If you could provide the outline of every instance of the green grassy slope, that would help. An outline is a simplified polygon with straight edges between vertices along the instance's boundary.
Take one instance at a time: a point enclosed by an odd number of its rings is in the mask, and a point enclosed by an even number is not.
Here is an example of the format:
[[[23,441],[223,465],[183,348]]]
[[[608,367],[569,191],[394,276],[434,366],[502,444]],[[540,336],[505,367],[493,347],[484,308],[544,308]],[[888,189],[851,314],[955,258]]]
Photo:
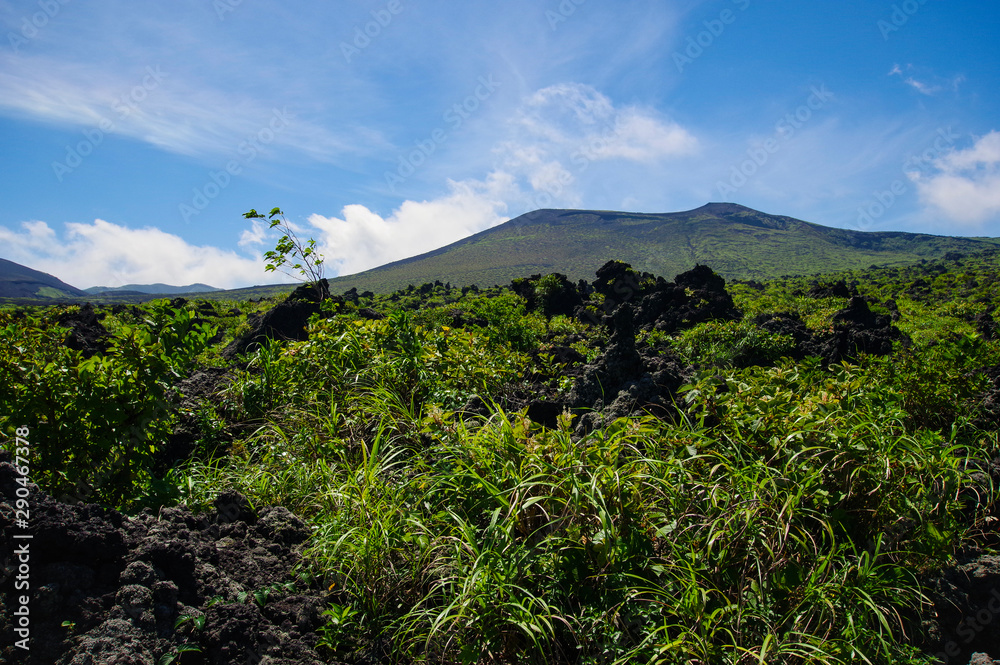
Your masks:
[[[638,269],[669,277],[689,269],[698,263],[708,264],[727,279],[766,279],[788,274],[807,274],[865,268],[872,265],[904,265],[944,256],[947,252],[968,253],[997,248],[991,240],[889,232],[862,232],[825,227],[787,217],[769,215],[733,204],[714,203],[686,213],[640,214],[600,211],[544,210],[532,212],[437,250],[364,272],[330,281],[335,291],[351,288],[383,292],[434,281],[485,286],[508,283],[511,279],[535,273],[563,272],[573,279],[590,278],[609,256],[629,263]]]
[[[0,259],[0,297],[11,298],[35,298],[43,300],[55,298],[72,298],[86,295],[86,293],[59,280],[51,275],[27,267],[5,259]]]

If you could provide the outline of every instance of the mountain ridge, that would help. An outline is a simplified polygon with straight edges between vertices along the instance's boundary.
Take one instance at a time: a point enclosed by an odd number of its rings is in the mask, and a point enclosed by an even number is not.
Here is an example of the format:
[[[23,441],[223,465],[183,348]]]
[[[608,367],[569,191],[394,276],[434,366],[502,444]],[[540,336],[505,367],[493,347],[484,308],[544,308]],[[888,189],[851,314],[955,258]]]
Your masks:
[[[867,268],[873,265],[900,266],[951,256],[1000,251],[1000,239],[955,237],[894,231],[872,232],[827,227],[788,216],[767,214],[735,203],[714,202],[689,211],[665,213],[635,213],[601,210],[544,209],[532,211],[439,248],[355,274],[329,279],[332,292],[343,292],[355,287],[360,291],[388,292],[437,281],[488,287],[535,274],[560,272],[572,279],[591,279],[596,269],[612,258],[631,264],[636,269],[670,278],[703,263],[727,279],[762,280],[789,275],[817,274]],[[52,276],[8,261],[0,266],[0,297],[44,299],[146,300],[159,295],[194,294],[202,298],[259,297],[292,291],[294,285],[280,284],[221,291],[200,283],[176,288],[163,284],[125,286],[98,292],[73,288]],[[14,283],[33,277],[34,287]],[[172,290],[143,291],[139,288]]]
[[[151,284],[129,284],[118,287],[94,286],[82,290],[93,295],[104,293],[119,293],[128,292],[154,295],[159,294],[170,295],[222,291],[222,289],[201,283],[196,283],[185,286],[174,286],[161,283]]]
[[[11,298],[39,298],[44,299],[82,297],[87,296],[86,292],[63,282],[54,276],[8,260],[0,258],[0,296]]]
[[[706,263],[726,279],[767,279],[789,274],[810,274],[883,265],[905,265],[958,253],[997,250],[997,242],[990,240],[898,232],[871,232],[827,227],[787,216],[767,214],[735,203],[714,202],[693,210],[669,213],[632,213],[598,210],[545,209],[533,211],[437,249],[380,266],[371,270],[330,280],[332,288],[387,291],[437,280],[484,286],[508,283],[511,279],[536,273],[561,272],[573,279],[589,278],[609,258],[632,264],[637,269],[669,277]]]

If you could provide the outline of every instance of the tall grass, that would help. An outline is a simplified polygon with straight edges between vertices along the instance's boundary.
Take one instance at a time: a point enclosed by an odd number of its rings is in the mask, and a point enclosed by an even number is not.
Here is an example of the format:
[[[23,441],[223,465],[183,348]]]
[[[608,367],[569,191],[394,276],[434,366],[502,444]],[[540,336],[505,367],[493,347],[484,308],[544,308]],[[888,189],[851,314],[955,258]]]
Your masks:
[[[456,663],[921,663],[901,616],[923,602],[914,573],[946,558],[961,544],[971,520],[961,499],[971,452],[955,435],[913,427],[903,397],[892,389],[890,362],[874,361],[825,369],[814,363],[729,371],[698,376],[685,391],[686,418],[675,425],[648,418],[622,419],[581,439],[572,435],[568,417],[553,431],[495,407],[488,416],[469,418],[450,412],[437,396],[488,393],[516,372],[469,333],[426,330],[400,319],[383,322],[328,322],[311,340],[261,360],[274,366],[243,381],[243,397],[256,382],[269,381],[279,408],[265,409],[264,425],[227,461],[193,465],[188,472],[188,501],[208,502],[208,488],[234,486],[259,504],[280,503],[307,516],[315,527],[304,564],[335,594],[323,643],[331,657],[345,657],[365,643],[389,642],[399,662]]]

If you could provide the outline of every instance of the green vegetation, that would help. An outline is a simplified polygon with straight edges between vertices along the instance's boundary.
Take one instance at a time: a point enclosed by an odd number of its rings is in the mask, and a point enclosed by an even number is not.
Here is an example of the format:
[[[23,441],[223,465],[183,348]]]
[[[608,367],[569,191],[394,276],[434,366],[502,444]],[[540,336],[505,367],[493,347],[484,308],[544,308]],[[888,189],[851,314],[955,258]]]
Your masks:
[[[949,253],[968,255],[997,252],[997,244],[991,240],[902,233],[861,232],[827,227],[783,216],[771,215],[733,204],[713,203],[688,212],[653,214],[568,210],[539,210],[527,214],[434,251],[353,275],[330,280],[334,292],[354,288],[384,293],[439,279],[457,285],[495,285],[532,274],[563,273],[573,281],[593,278],[594,273],[610,256],[630,264],[638,270],[669,277],[693,268],[698,263],[709,265],[725,279],[774,279],[786,275],[807,275],[844,270],[861,270],[873,265],[902,266],[945,257]]]
[[[300,573],[331,592],[319,641],[331,661],[345,660],[365,645],[387,640],[400,663],[932,663],[917,649],[912,616],[927,609],[920,576],[950,564],[962,547],[993,547],[983,528],[995,513],[995,488],[975,469],[1000,454],[997,425],[990,401],[1000,349],[986,317],[1000,301],[995,253],[913,266],[728,285],[743,319],[705,322],[673,333],[640,330],[636,345],[675,359],[685,372],[672,417],[656,418],[639,412],[588,431],[577,428],[580,414],[565,412],[551,428],[529,420],[525,406],[538,396],[566,396],[581,373],[554,355],[570,348],[593,362],[608,345],[608,331],[565,316],[546,317],[508,289],[459,289],[437,282],[384,295],[352,294],[312,318],[307,341],[268,343],[230,366],[218,352],[247,327],[246,314],[263,303],[216,303],[216,312],[238,306],[242,315],[201,315],[198,302],[174,308],[164,301],[106,314],[107,348],[91,356],[63,347],[65,309],[0,310],[0,429],[12,446],[14,427],[29,425],[38,454],[31,476],[49,492],[97,501],[128,511],[181,501],[206,510],[222,490],[235,489],[257,506],[284,505],[314,526]],[[797,356],[794,337],[758,326],[756,316],[780,313],[800,316],[811,334],[831,329],[849,299],[827,288],[841,280],[912,338],[882,358],[862,354],[834,364]],[[227,367],[232,379],[198,411],[196,453],[158,475],[153,469],[180,410],[172,386],[199,367]],[[543,277],[534,291],[543,306],[560,281]],[[199,627],[194,614],[178,622],[185,631]],[[272,590],[262,589],[251,600],[263,606]]]
[[[317,252],[315,240],[311,238],[303,242],[296,234],[280,209],[275,207],[266,216],[253,209],[244,214],[244,218],[252,220],[259,219],[268,220],[270,229],[278,229],[282,234],[274,249],[265,253],[264,257],[266,262],[265,269],[269,272],[280,271],[303,281],[315,284],[320,291],[320,295],[324,295],[320,285],[324,272],[322,255]],[[286,266],[294,272],[288,272]],[[291,261],[299,261],[293,265]]]

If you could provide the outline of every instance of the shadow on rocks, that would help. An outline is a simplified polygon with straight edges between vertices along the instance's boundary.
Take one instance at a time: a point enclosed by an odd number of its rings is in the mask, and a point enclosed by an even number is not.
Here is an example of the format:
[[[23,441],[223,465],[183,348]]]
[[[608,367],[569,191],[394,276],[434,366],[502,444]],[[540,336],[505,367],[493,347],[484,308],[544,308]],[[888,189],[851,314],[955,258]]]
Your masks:
[[[251,329],[233,340],[221,353],[226,360],[233,360],[243,354],[253,351],[269,340],[291,340],[302,341],[308,339],[307,326],[309,319],[322,311],[322,303],[326,298],[342,304],[343,299],[338,296],[330,297],[327,279],[322,279],[319,288],[312,284],[305,284],[299,287],[282,302],[262,315],[251,315],[247,318]]]
[[[324,662],[317,651],[317,630],[323,623],[322,612],[328,600],[325,591],[299,582],[293,591],[280,586],[290,581],[302,547],[311,534],[309,526],[282,506],[255,510],[243,496],[227,491],[216,499],[213,510],[198,515],[185,508],[165,508],[156,513],[147,510],[133,518],[96,505],[66,505],[53,499],[29,484],[31,503],[30,542],[12,538],[24,530],[17,527],[13,507],[19,483],[8,457],[0,463],[0,544],[6,577],[14,570],[10,558],[16,543],[30,543],[31,651],[15,653],[14,646],[0,647],[0,661],[44,665],[95,665],[99,663],[129,663],[153,665],[185,643],[201,650],[184,654],[184,662],[215,664],[271,662],[292,665],[313,665]],[[4,594],[0,631],[13,635],[14,594]],[[272,593],[263,604],[254,601],[254,592],[270,587]],[[205,616],[204,628],[196,629],[193,621],[177,623],[179,618]],[[207,608],[210,599],[218,597],[222,600]]]

